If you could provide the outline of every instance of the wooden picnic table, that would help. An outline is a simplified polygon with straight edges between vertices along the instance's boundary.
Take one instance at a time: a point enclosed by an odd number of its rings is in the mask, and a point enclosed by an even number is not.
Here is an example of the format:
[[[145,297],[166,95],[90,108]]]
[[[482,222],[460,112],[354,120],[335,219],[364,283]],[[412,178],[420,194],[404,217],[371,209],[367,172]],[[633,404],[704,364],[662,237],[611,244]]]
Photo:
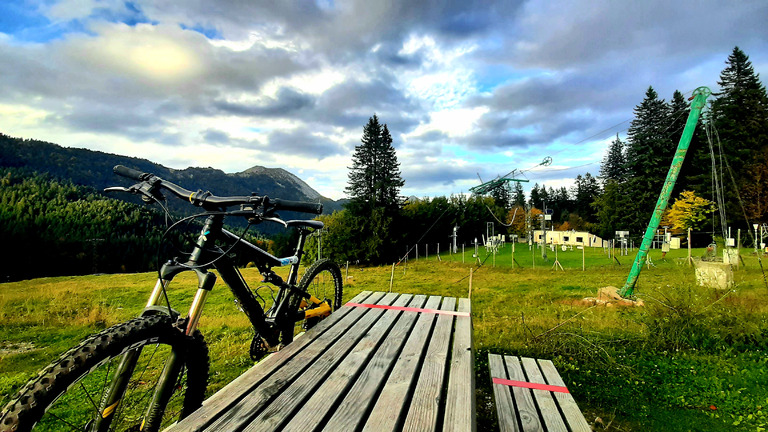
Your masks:
[[[470,300],[447,297],[375,292],[363,292],[282,350],[270,355],[204,402],[201,408],[168,430],[173,432],[192,431],[391,431],[475,431],[475,391]]]

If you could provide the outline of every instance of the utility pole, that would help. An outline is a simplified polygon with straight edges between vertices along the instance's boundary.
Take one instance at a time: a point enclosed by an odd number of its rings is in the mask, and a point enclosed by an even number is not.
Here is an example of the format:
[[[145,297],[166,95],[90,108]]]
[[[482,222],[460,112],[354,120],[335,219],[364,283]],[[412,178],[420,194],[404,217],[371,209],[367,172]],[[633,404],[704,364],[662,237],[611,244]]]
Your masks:
[[[632,296],[636,282],[648,255],[648,251],[656,231],[660,223],[662,214],[666,208],[681,168],[702,109],[705,105],[707,99],[711,94],[711,90],[706,87],[699,87],[693,93],[693,100],[688,118],[669,170],[641,244],[625,284],[619,293],[623,297]]]
[[[546,242],[546,202],[543,202],[544,211],[541,216],[541,220],[542,242],[542,258],[545,262],[547,261]]]

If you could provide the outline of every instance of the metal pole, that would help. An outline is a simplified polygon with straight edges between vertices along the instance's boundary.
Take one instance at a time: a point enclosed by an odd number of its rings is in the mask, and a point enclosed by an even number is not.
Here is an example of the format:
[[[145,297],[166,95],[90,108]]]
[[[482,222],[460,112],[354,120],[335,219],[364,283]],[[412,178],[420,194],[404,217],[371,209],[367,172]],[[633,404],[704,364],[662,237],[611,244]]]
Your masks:
[[[706,87],[699,87],[693,93],[694,100],[691,105],[690,113],[671,165],[658,199],[642,242],[632,266],[626,282],[620,292],[621,297],[633,296],[634,288],[645,261],[655,232],[659,225],[663,211],[666,209],[671,193],[677,179],[702,109],[705,105],[707,97],[711,95],[711,90]]]

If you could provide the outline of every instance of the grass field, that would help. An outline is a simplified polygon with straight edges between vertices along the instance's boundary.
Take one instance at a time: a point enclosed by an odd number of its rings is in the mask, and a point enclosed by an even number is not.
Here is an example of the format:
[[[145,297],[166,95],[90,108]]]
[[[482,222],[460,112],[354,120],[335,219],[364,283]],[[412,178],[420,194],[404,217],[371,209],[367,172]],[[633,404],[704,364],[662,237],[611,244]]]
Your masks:
[[[757,259],[747,250],[743,251],[745,266],[735,272],[735,289],[718,290],[696,286],[692,269],[683,264],[687,251],[671,251],[664,260],[659,251],[651,251],[654,267],[644,269],[636,292],[646,306],[596,306],[583,299],[595,295],[600,286],[622,286],[635,254],[612,260],[600,249],[585,251],[586,271],[582,271],[582,250],[558,252],[558,259],[566,271],[553,271],[554,253],[549,251],[549,262],[542,262],[540,252],[517,245],[513,267],[510,244],[488,260],[479,270],[468,249],[464,257],[443,253],[439,261],[434,255],[395,268],[392,291],[467,297],[470,267],[474,267],[472,301],[477,370],[479,430],[494,430],[486,359],[488,351],[553,359],[588,420],[599,430],[648,430],[673,431],[764,430],[768,421],[768,311],[767,290]],[[136,315],[143,307],[156,275],[147,273],[37,279],[0,285],[0,403],[5,404],[12,393],[47,363],[86,335]],[[247,353],[252,334],[245,316],[239,312],[225,286],[218,284],[209,298],[201,328],[209,344],[213,362],[209,392],[214,392],[252,365]],[[392,267],[349,267],[344,299],[348,300],[362,290],[388,290]],[[194,292],[195,276],[183,274],[174,281],[169,295],[176,308],[184,311]],[[242,270],[254,289],[261,277],[252,269]]]

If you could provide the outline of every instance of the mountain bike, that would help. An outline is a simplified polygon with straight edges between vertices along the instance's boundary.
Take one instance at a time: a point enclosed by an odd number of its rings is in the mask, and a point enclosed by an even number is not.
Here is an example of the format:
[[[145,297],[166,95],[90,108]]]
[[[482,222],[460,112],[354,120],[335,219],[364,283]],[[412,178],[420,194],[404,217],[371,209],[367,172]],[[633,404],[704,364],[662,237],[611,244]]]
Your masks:
[[[56,430],[91,431],[158,431],[191,413],[202,404],[207,384],[209,365],[208,351],[204,338],[197,328],[208,296],[219,276],[230,289],[255,331],[249,353],[254,360],[291,342],[298,325],[308,329],[342,305],[342,279],[339,267],[327,259],[319,260],[310,265],[299,280],[299,268],[306,239],[312,232],[323,228],[323,223],[315,220],[282,220],[276,212],[280,210],[320,214],[323,204],[275,199],[259,195],[222,197],[198,190],[194,192],[149,173],[144,173],[119,165],[114,168],[115,173],[138,182],[129,187],[110,187],[105,191],[137,194],[145,203],[159,203],[169,215],[164,196],[165,191],[202,209],[200,213],[181,219],[170,226],[166,234],[191,221],[204,220],[199,234],[190,236],[190,251],[178,250],[179,255],[158,266],[158,279],[140,316],[92,335],[54,361],[23,387],[17,398],[9,403],[0,416],[0,431]],[[292,256],[279,258],[244,239],[248,226],[270,221],[298,231],[298,243]],[[187,314],[183,315],[173,308],[167,294],[169,284],[181,272],[195,272],[199,284]],[[272,302],[268,305],[264,298],[250,288],[232,258],[243,255],[254,263],[265,281],[275,287],[278,295],[270,288]],[[241,217],[247,219],[247,226],[239,236],[224,228],[226,217]],[[276,274],[272,268],[289,266],[287,280]]]

